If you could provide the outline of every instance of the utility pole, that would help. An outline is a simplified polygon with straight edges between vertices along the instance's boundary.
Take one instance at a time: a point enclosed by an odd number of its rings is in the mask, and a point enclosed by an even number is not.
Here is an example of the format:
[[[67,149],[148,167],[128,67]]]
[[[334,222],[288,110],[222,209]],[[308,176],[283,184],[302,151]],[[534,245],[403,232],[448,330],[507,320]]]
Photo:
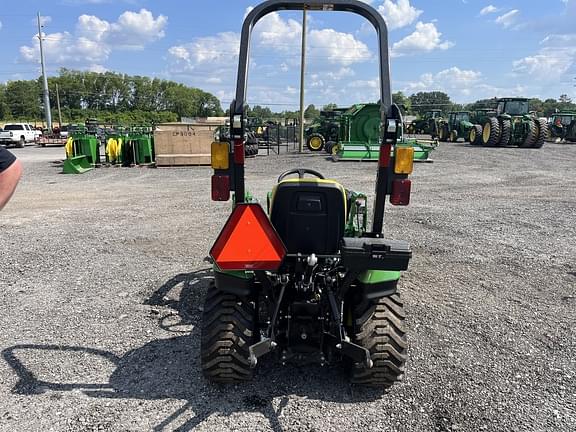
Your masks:
[[[43,95],[45,116],[47,127],[51,134],[52,128],[52,122],[50,106],[49,93],[47,77],[45,69],[45,62],[43,48],[43,44],[40,13],[38,12],[37,16],[38,26],[38,34],[40,50],[41,63],[41,67],[43,78]]]
[[[56,84],[56,93],[57,105],[59,121],[59,129],[63,128],[62,127],[62,119],[60,102],[59,95],[59,90],[57,82]]]
[[[307,15],[306,6],[304,6],[303,11],[302,34],[301,64],[301,72],[300,95],[300,135],[299,150],[302,154],[304,147],[304,124],[305,120],[304,115],[305,108],[304,107],[305,76],[306,58],[306,45],[307,23]]]

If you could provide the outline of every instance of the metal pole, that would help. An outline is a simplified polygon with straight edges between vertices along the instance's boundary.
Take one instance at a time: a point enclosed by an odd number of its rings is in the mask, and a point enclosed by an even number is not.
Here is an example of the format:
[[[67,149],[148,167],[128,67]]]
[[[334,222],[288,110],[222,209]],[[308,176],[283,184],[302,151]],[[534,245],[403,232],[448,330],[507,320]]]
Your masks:
[[[59,127],[61,130],[62,126],[62,119],[60,102],[59,95],[59,91],[58,84],[56,84],[56,93],[57,105],[59,120]]]
[[[48,130],[51,134],[52,128],[52,122],[50,106],[49,94],[48,83],[45,68],[45,62],[43,49],[42,34],[41,25],[40,14],[39,11],[37,15],[38,27],[38,35],[39,41],[41,62],[41,66],[43,78],[43,93],[45,116]]]
[[[302,38],[301,61],[301,71],[300,94],[300,116],[301,124],[299,142],[299,152],[302,153],[304,148],[304,98],[305,76],[305,70],[306,64],[305,64],[307,24],[307,15],[306,6],[303,7],[302,30]]]

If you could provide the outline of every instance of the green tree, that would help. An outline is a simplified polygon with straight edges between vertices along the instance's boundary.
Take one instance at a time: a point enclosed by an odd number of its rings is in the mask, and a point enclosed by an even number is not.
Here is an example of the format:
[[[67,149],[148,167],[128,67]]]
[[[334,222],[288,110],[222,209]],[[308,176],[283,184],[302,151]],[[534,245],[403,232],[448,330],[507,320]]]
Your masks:
[[[448,95],[443,92],[436,91],[432,92],[419,92],[410,96],[409,98],[412,110],[414,112],[420,115],[424,114],[427,111],[434,109],[439,109],[445,111],[447,111],[453,104]]]
[[[312,104],[311,104],[305,109],[304,114],[304,118],[307,119],[312,119],[317,118],[320,114],[319,110]]]
[[[411,112],[411,100],[409,97],[405,96],[403,92],[399,91],[397,92],[392,94],[393,103],[397,104],[401,109],[401,111],[405,114],[406,114]]]
[[[10,109],[12,118],[32,120],[40,118],[40,101],[41,89],[38,82],[34,80],[28,81],[23,81],[12,81],[7,83],[5,93],[6,102]]]
[[[322,110],[325,111],[332,111],[338,108],[338,105],[334,103],[330,103],[328,104],[323,106]]]

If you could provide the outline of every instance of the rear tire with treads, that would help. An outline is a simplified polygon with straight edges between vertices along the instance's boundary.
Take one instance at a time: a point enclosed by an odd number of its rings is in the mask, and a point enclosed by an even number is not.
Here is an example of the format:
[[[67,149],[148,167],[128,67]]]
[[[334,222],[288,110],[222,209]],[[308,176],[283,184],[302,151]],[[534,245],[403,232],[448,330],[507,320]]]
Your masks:
[[[489,118],[486,122],[483,127],[482,138],[482,144],[487,147],[494,147],[499,143],[501,134],[499,122],[497,118]]]
[[[314,152],[321,151],[323,147],[324,149],[325,143],[325,139],[323,135],[319,133],[313,133],[308,137],[307,142],[307,146],[309,150]]]
[[[528,125],[528,131],[524,142],[520,144],[520,147],[525,148],[533,148],[537,144],[539,132],[538,125],[536,119],[530,119]]]
[[[402,379],[407,358],[407,347],[406,332],[404,324],[405,315],[400,295],[397,293],[392,295],[375,300],[364,300],[353,308],[354,342],[369,350],[373,364],[372,368],[367,368],[363,365],[357,365],[352,368],[351,383],[384,388],[388,388]]]
[[[501,135],[500,141],[498,144],[498,146],[504,147],[509,145],[511,141],[511,121],[508,119],[501,119],[500,121]]]
[[[234,295],[221,292],[211,283],[206,296],[202,321],[201,350],[201,364],[204,376],[212,381],[222,383],[237,383],[250,380],[254,374],[250,364],[249,346],[254,343],[256,334],[256,308],[254,303]]]
[[[477,124],[476,124],[474,125],[473,125],[470,131],[469,137],[469,141],[471,145],[473,145],[477,146],[482,144],[482,126]]]
[[[538,127],[538,138],[536,142],[533,146],[533,148],[540,148],[543,146],[549,135],[549,129],[546,120],[542,119],[538,119],[537,121]]]

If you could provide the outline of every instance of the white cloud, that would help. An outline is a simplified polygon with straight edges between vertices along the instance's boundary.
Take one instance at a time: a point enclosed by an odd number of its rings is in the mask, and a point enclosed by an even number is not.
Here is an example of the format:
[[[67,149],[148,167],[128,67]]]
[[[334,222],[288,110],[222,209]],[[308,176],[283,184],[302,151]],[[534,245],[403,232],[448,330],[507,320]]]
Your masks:
[[[85,65],[89,68],[93,65],[106,61],[113,50],[118,49],[142,49],[148,44],[164,37],[164,29],[167,23],[167,18],[161,15],[156,18],[147,9],[142,9],[138,12],[127,11],[120,15],[117,21],[112,23],[90,15],[81,15],[78,19],[74,35],[67,31],[48,34],[43,33],[45,54],[48,62],[63,65]],[[37,62],[39,58],[37,35],[34,35],[31,46],[20,46],[21,57],[26,61]]]
[[[415,54],[419,52],[429,52],[437,49],[444,50],[451,48],[454,44],[448,41],[442,41],[441,37],[442,33],[439,32],[434,23],[427,23],[417,22],[415,31],[401,40],[393,44],[391,52],[393,56],[401,56],[411,54]]]
[[[519,11],[518,9],[515,9],[497,17],[495,21],[496,23],[501,25],[505,28],[508,28],[515,24]]]
[[[521,75],[528,75],[539,80],[551,82],[556,81],[564,75],[569,73],[576,64],[576,33],[574,34],[555,34],[549,35],[541,41],[542,48],[536,54],[522,58],[513,62],[513,71]]]
[[[43,26],[49,24],[51,21],[52,23],[52,17],[50,16],[40,16],[40,22],[41,26]],[[35,25],[37,22],[37,20],[35,19],[33,21]]]
[[[489,5],[480,10],[480,15],[483,16],[489,14],[498,12],[499,10],[498,8],[492,5]]]
[[[421,15],[423,11],[417,9],[411,5],[409,0],[398,0],[395,2],[391,0],[385,0],[382,5],[378,6],[378,10],[384,17],[389,30],[392,30],[404,27],[411,24]]]
[[[478,84],[482,77],[481,71],[463,70],[457,67],[451,67],[451,68],[443,70],[435,74],[427,73],[421,75],[419,81],[408,83],[403,90],[407,92],[424,91],[445,91],[453,93],[455,91],[466,95],[470,94],[472,87]]]

